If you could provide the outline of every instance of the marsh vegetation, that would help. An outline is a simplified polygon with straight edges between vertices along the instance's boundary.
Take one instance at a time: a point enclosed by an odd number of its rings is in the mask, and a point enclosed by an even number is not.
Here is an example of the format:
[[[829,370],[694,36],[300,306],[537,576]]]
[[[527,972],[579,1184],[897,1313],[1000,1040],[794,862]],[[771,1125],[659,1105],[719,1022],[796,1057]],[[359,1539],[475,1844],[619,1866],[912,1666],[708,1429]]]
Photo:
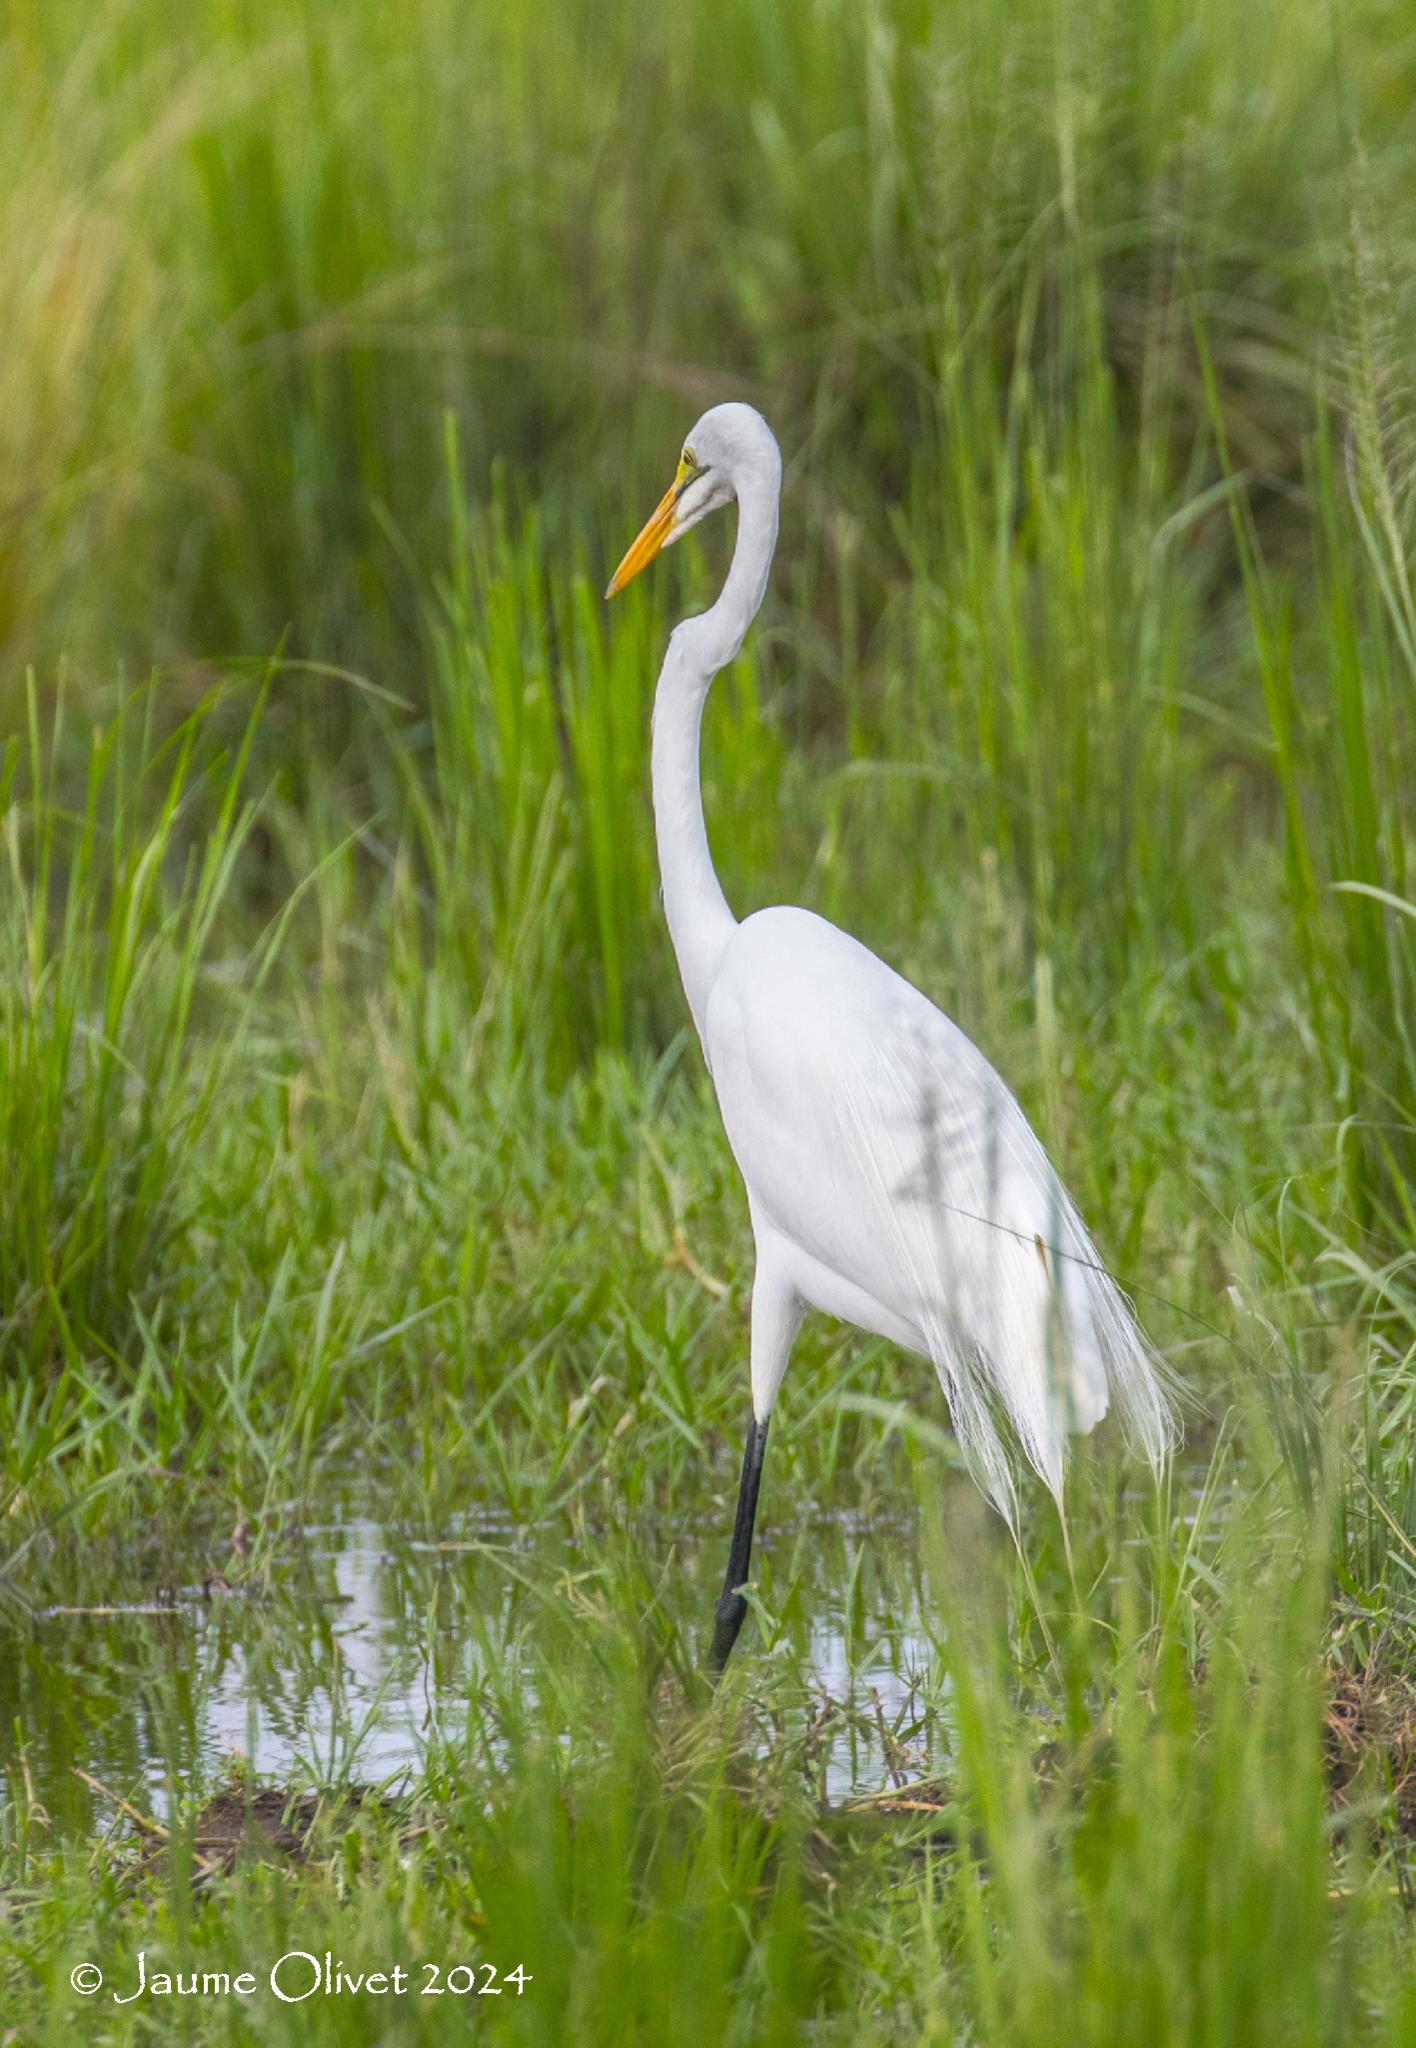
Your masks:
[[[1413,435],[1413,25],[1400,9],[944,0],[467,8],[13,0],[0,16],[0,1820],[0,2038],[441,2041],[457,1999],[109,1998],[137,1969],[258,1972],[292,1948],[368,1970],[491,1963],[532,1982],[456,2018],[507,2040],[1303,2044],[1414,2039],[1416,1375]],[[762,404],[788,455],[782,546],[768,611],[709,706],[706,809],[730,901],[808,903],[853,930],[949,1009],[1013,1083],[1185,1392],[1186,1450],[1157,1494],[1104,1434],[1078,1455],[1067,1502],[1074,1570],[1045,1494],[1025,1514],[1030,1577],[960,1471],[928,1368],[822,1322],[805,1332],[777,1413],[750,1629],[716,1696],[697,1677],[731,1511],[745,1398],[747,1220],[659,918],[647,790],[648,703],[667,627],[714,586],[727,535],[695,534],[608,616],[597,594],[702,405],[728,395]],[[69,1987],[84,1960],[109,1980],[91,2001]]]

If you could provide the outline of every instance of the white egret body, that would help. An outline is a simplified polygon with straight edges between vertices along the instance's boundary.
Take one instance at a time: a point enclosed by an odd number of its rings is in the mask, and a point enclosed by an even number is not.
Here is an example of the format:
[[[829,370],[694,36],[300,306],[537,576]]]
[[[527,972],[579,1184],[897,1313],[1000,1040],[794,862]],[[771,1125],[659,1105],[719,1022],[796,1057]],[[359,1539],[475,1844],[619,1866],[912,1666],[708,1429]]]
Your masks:
[[[926,997],[850,936],[803,908],[767,908],[738,923],[725,901],[711,861],[701,802],[698,732],[712,679],[735,656],[762,601],[776,541],[782,463],[772,430],[751,406],[725,403],[706,412],[690,434],[673,485],[619,567],[610,595],[713,508],[737,499],[739,533],[719,601],[675,629],[656,686],[651,776],[664,903],[681,976],[747,1194],[756,1248],[751,1317],[752,1410],[735,1533],[712,1654],[721,1667],[739,1631],[766,1427],[804,1310],[812,1306],[892,1340],[934,1361],[964,1453],[992,1502],[1015,1525],[1014,1451],[1019,1448],[1060,1500],[1068,1432],[1088,1432],[1113,1406],[1152,1465],[1161,1465],[1174,1435],[1170,1408],[1145,1342],[1020,1106],[982,1052]]]

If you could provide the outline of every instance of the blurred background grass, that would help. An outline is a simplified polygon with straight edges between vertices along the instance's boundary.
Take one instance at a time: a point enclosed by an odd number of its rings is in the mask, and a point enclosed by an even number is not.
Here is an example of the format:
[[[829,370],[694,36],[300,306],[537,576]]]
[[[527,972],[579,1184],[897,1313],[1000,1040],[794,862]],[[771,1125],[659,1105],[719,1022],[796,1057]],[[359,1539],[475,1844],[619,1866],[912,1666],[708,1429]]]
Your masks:
[[[1163,495],[1216,473],[1191,322],[1203,310],[1235,462],[1260,470],[1270,500],[1300,483],[1316,377],[1346,385],[1356,328],[1368,321],[1399,351],[1397,282],[1380,271],[1403,241],[1390,206],[1408,190],[1410,52],[1388,7],[1325,10],[1273,0],[1252,9],[1078,6],[1016,10],[820,1],[775,20],[757,6],[486,11],[422,4],[394,20],[362,0],[338,11],[267,3],[33,8],[8,6],[3,633],[9,668],[56,645],[93,664],[270,649],[412,670],[416,611],[390,525],[426,564],[446,541],[440,414],[453,409],[479,499],[498,457],[552,521],[556,541],[590,533],[597,569],[604,507],[626,515],[695,410],[730,389],[768,404],[792,459],[797,511],[782,580],[790,602],[812,611],[850,548],[866,630],[904,564],[894,512],[986,448],[988,418],[1026,402],[1018,456],[1046,431],[1047,470],[1066,460],[1057,434],[1088,427],[1092,483]],[[1363,234],[1362,295],[1346,272]],[[859,654],[858,644],[818,656],[828,669]],[[1096,436],[1114,410],[1117,448]]]
[[[1416,19],[1403,7],[936,0],[551,8],[3,0],[0,65],[0,1497],[13,1538],[0,1580],[37,1601],[97,1568],[136,1594],[153,1555],[234,1512],[264,1527],[354,1467],[435,1524],[468,1496],[585,1534],[643,1516],[724,1514],[743,1399],[746,1218],[685,1021],[658,903],[647,789],[648,705],[668,624],[712,593],[730,534],[705,529],[608,613],[598,593],[705,405],[742,395],[773,420],[787,461],[780,562],[758,632],[714,692],[704,758],[710,831],[732,904],[809,902],[881,949],[960,1018],[1017,1086],[1159,1342],[1192,1391],[1190,1474],[1146,1539],[1154,1583],[1134,1610],[1106,1574],[1116,1502],[1082,1488],[1102,1620],[1048,1706],[1075,1767],[1052,1805],[1009,1707],[1008,1639],[951,1761],[982,1857],[938,1881],[969,1988],[934,2007],[939,1929],[812,1921],[851,1986],[877,1966],[924,2038],[1059,2039],[1127,2040],[1143,1992],[1159,2039],[1346,2039],[1361,1974],[1371,2037],[1405,2038],[1395,1890],[1410,1889],[1400,1770],[1380,1744],[1351,1833],[1324,1814],[1323,1670],[1409,1677],[1416,1533],[1416,1049],[1413,1026],[1416,595],[1412,588]],[[877,1406],[922,1395],[914,1363],[823,1329],[807,1336],[776,1434],[768,1516],[835,1501],[868,1518],[919,1475]],[[751,1868],[772,1902],[731,1999],[783,1996],[800,1901]],[[661,1599],[688,1640],[698,1609],[605,1563],[604,1628]],[[1157,1950],[1143,1984],[1106,1952],[1128,1898]],[[756,1848],[727,1826],[721,1895],[739,1898]],[[1199,1538],[1215,1499],[1242,1503],[1243,1540]],[[1076,1591],[1035,1529],[1046,1598]],[[1292,1879],[1285,1919],[1262,1904],[1278,1866]],[[545,1790],[534,1742],[515,1797]]]

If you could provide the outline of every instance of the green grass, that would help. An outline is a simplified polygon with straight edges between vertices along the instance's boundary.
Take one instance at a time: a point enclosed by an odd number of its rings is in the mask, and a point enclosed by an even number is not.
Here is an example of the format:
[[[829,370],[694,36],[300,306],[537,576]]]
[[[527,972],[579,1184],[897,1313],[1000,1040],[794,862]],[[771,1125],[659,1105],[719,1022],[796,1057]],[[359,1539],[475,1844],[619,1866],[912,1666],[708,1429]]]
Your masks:
[[[1380,8],[923,4],[526,9],[10,4],[0,23],[0,1665],[0,2038],[443,2040],[448,2000],[114,2004],[66,1988],[76,1962],[258,1971],[293,1946],[367,1969],[488,1960],[534,1981],[457,2023],[520,2041],[1397,2042],[1412,2039],[1416,1286],[1411,505],[1411,38]],[[1102,1440],[1078,1460],[1065,1547],[1047,1500],[1027,1504],[1027,1569],[962,1479],[933,1380],[915,1361],[822,1324],[805,1332],[774,1426],[751,1627],[717,1698],[696,1675],[727,1532],[746,1397],[747,1218],[661,926],[646,787],[649,702],[666,630],[722,573],[727,526],[705,529],[607,612],[597,594],[703,404],[736,393],[763,403],[787,453],[781,559],[767,611],[709,706],[706,808],[731,902],[805,901],[849,926],[939,998],[1014,1082],[1186,1392],[1187,1450],[1158,1496]],[[339,1801],[365,1777],[337,1610],[300,1531],[355,1510],[391,1531],[390,1614],[437,1696],[410,1774],[351,1818]],[[327,1797],[307,1854],[207,1869],[198,1839],[224,1769],[205,1737],[211,1690],[238,1670],[261,1697],[333,1700],[288,1789]],[[142,1602],[220,1569],[242,1588],[229,1609],[65,1625],[45,1610]],[[927,1780],[914,1811],[831,1789],[838,1741],[862,1794]],[[870,1675],[910,1664],[907,1709],[883,1732]],[[822,1641],[846,1675],[823,1700]]]

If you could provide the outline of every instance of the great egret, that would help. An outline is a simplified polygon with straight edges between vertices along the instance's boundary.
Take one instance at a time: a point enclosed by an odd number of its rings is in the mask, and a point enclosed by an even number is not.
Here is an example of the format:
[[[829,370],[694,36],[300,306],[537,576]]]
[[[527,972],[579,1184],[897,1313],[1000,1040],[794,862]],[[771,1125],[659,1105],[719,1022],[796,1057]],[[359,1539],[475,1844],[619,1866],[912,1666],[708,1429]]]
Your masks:
[[[738,527],[731,565],[716,604],[675,628],[659,675],[653,712],[652,789],[664,905],[680,974],[746,1191],[756,1251],[749,1326],[752,1405],[727,1573],[716,1610],[710,1664],[721,1670],[739,1634],[769,1419],[805,1309],[814,1306],[933,1360],[962,1450],[983,1490],[1016,1531],[1016,1446],[1060,1501],[1068,1430],[1087,1433],[1112,1406],[1157,1469],[1174,1439],[1170,1403],[1126,1301],[1101,1265],[1080,1217],[1010,1090],[975,1045],[926,997],[853,938],[804,908],[775,907],[735,920],[713,868],[700,798],[699,743],[702,710],[714,676],[735,657],[762,602],[777,536],[782,459],[773,433],[756,409],[731,402],[706,411],[685,441],[674,481],[619,565],[606,593],[610,597],[711,511],[737,499]]]

